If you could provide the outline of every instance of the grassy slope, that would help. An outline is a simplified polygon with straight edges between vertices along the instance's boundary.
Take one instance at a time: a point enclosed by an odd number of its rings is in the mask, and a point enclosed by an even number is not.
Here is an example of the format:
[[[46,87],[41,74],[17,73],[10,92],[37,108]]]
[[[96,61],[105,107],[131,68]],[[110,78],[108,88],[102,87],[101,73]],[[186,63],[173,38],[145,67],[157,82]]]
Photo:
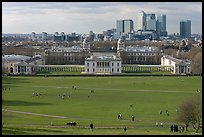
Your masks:
[[[131,126],[154,127],[156,121],[173,122],[175,117],[176,111],[175,112],[176,107],[180,102],[183,99],[192,95],[196,89],[202,90],[202,77],[124,77],[47,77],[12,77],[10,78],[3,78],[3,86],[9,86],[11,90],[3,93],[3,98],[5,101],[3,107],[4,108],[25,111],[46,114],[71,117],[66,119],[53,118],[49,118],[11,113],[7,112],[3,113],[3,121],[8,125],[27,124],[48,125],[52,122],[56,125],[65,125],[66,122],[74,120],[81,126],[88,126],[92,122],[97,126]],[[159,115],[160,109],[168,109],[170,113],[170,116],[163,115]],[[72,93],[71,98],[67,97],[63,100],[58,97],[58,94],[64,94],[69,95],[67,94]],[[117,120],[117,113],[122,113],[125,120],[121,121]],[[31,96],[33,92],[38,92],[43,94],[41,98]],[[130,122],[131,115],[135,115],[136,122]],[[138,90],[157,90],[148,92],[142,91],[135,91]],[[70,88],[74,85],[78,87],[76,90]],[[90,93],[91,88],[95,90],[95,93]],[[165,127],[168,128],[169,124],[166,123]],[[132,103],[133,107],[128,106]],[[68,132],[65,134],[73,134]],[[90,98],[86,97],[90,95]]]

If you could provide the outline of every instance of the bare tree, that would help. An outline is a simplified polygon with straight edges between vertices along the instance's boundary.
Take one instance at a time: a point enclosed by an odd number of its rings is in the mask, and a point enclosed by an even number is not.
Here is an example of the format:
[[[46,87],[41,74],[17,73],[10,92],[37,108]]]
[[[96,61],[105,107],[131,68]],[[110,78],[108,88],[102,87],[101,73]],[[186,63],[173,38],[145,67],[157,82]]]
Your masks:
[[[192,70],[193,74],[201,74],[202,72],[202,52],[199,52],[194,56],[193,65],[192,67],[194,68]]]
[[[202,97],[198,89],[197,93],[196,93],[190,98],[188,98],[182,102],[178,108],[177,116],[176,119],[177,121],[182,123],[185,124],[186,128],[186,131],[188,131],[188,128],[191,123],[192,125],[192,126],[195,130],[196,134],[200,128],[200,126],[202,119]]]

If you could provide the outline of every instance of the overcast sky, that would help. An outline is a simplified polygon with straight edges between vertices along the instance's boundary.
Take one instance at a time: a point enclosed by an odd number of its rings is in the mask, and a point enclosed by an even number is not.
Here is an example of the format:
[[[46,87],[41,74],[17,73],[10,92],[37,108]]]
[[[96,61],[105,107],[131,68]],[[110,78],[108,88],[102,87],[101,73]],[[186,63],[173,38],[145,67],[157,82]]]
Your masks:
[[[2,2],[2,33],[30,33],[33,31],[37,33],[45,32],[53,34],[55,32],[61,32],[70,33],[74,32],[81,33],[87,33],[91,30],[95,33],[101,33],[105,30],[116,28],[116,20],[121,19],[132,19],[134,22],[134,30],[137,30],[137,16],[140,11],[145,11],[146,13],[165,14],[167,19],[167,32],[170,34],[175,33],[179,33],[180,20],[190,19],[192,27],[191,26],[192,33],[202,34],[202,2]]]

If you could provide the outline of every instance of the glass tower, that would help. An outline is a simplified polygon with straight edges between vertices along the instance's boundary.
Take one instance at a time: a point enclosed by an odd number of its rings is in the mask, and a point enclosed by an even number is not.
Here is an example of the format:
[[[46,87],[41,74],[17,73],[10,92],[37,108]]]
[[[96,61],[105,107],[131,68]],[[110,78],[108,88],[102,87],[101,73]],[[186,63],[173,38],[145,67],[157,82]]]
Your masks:
[[[191,36],[191,20],[183,20],[181,21],[180,22],[180,37],[183,38],[190,38]]]
[[[167,36],[166,27],[166,15],[165,15],[161,14],[163,15],[157,15],[157,29],[156,29],[159,35],[159,36],[163,36],[166,37]]]

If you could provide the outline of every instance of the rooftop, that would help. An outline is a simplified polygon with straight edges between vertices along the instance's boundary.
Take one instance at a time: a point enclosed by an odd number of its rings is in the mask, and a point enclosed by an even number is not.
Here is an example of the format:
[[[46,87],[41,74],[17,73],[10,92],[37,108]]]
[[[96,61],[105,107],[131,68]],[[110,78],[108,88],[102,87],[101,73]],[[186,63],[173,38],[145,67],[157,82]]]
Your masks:
[[[86,59],[87,60],[102,60],[107,61],[110,60],[108,61],[113,60],[121,60],[121,58],[114,55],[110,56],[106,56],[102,55],[104,56],[92,56]]]
[[[18,62],[22,61],[25,61],[31,59],[31,57],[22,55],[16,55],[12,54],[14,55],[3,55],[2,58],[2,62],[5,61],[20,61]]]
[[[84,49],[80,46],[73,46],[69,47],[59,46],[54,46],[56,47],[52,47],[51,49],[48,49],[48,51],[57,52],[79,52]]]
[[[127,46],[125,50],[125,51],[130,52],[156,52],[157,51],[157,47],[143,46]]]
[[[181,62],[186,63],[188,64],[192,62],[191,61],[187,59],[183,59],[182,61],[182,59],[178,59],[173,57],[169,55],[165,55],[164,57],[177,63],[183,63]]]

